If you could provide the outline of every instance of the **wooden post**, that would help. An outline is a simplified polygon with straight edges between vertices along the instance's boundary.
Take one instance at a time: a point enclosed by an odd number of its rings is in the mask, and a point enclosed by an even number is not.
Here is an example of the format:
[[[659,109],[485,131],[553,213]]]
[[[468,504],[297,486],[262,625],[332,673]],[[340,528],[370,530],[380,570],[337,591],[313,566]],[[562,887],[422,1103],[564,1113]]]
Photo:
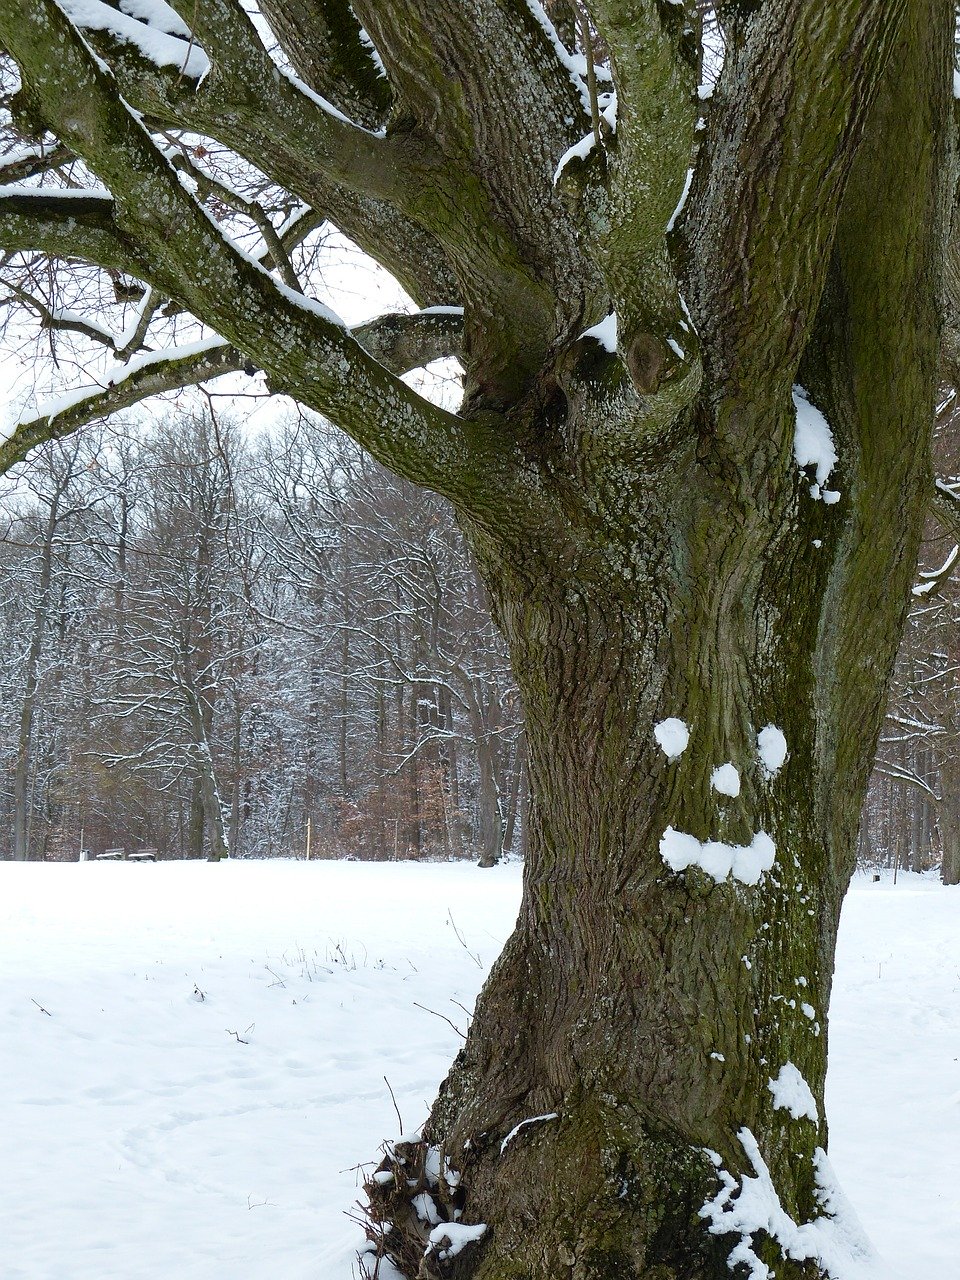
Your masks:
[[[310,861],[311,855],[311,819],[308,815],[306,827],[306,859]]]
[[[78,861],[85,861],[84,840],[84,828],[81,824],[79,842],[79,850]]]

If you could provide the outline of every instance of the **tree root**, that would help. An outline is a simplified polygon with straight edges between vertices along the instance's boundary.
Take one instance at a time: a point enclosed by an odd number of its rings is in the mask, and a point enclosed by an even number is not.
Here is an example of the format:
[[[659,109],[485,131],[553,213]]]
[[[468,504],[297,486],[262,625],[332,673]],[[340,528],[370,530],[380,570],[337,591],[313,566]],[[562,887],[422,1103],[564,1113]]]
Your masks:
[[[470,1227],[461,1222],[464,1194],[459,1173],[453,1170],[439,1148],[418,1139],[401,1139],[384,1147],[384,1157],[363,1188],[368,1201],[363,1207],[367,1247],[360,1257],[362,1275],[370,1280],[395,1280],[396,1271],[406,1280],[444,1280],[452,1274],[454,1264],[464,1251],[474,1248],[487,1229],[480,1224]],[[383,1268],[383,1260],[388,1259],[393,1269]]]

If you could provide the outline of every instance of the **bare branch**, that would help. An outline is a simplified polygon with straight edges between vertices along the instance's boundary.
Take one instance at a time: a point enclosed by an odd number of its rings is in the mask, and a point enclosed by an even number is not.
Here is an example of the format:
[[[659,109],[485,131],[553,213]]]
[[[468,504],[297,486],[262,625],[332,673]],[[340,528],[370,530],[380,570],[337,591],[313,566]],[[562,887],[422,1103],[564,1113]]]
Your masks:
[[[960,496],[946,483],[938,479],[935,483],[931,494],[930,513],[945,532],[960,542]]]
[[[105,387],[70,398],[61,407],[53,408],[19,424],[10,438],[0,445],[0,474],[24,458],[31,449],[46,440],[66,437],[83,426],[140,403],[150,397],[208,381],[228,373],[240,371],[256,372],[247,357],[233,345],[220,341],[195,349],[156,353],[133,364],[128,370],[118,369]],[[397,375],[458,351],[462,333],[462,313],[454,308],[407,315],[387,315],[358,327],[353,333],[359,343],[386,368]]]

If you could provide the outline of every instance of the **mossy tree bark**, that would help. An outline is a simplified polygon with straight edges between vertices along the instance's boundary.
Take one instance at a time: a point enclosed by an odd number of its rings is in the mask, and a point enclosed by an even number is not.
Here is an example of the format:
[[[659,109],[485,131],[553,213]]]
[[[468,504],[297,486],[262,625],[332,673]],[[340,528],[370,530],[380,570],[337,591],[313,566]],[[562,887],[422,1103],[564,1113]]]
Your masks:
[[[236,0],[173,3],[213,66],[204,79],[146,62],[135,41],[87,29],[104,67],[51,0],[0,0],[0,36],[24,75],[23,119],[40,119],[107,189],[81,198],[0,193],[0,243],[9,250],[76,256],[135,276],[219,332],[225,346],[152,363],[153,381],[130,379],[51,420],[25,422],[2,452],[8,464],[31,442],[164,386],[253,360],[278,388],[331,417],[399,475],[434,488],[454,503],[509,648],[526,712],[530,826],[524,896],[517,928],[482,993],[468,1039],[438,1097],[423,1143],[410,1144],[371,1186],[374,1217],[393,1224],[380,1243],[410,1275],[496,1280],[716,1280],[734,1273],[812,1280],[830,1274],[823,1101],[827,1012],[840,901],[853,867],[858,818],[931,493],[928,452],[940,351],[952,351],[952,272],[941,282],[952,212],[951,6],[944,0],[732,0],[717,6],[728,37],[726,66],[704,119],[695,5],[664,0],[586,4],[607,63],[587,86],[538,0],[271,1],[263,7],[288,58],[316,93],[279,74]],[[420,302],[463,309],[387,318],[351,332],[235,251],[168,165],[127,103],[153,123],[211,136],[245,156],[375,254]],[[458,414],[430,405],[396,375],[454,349],[465,364],[465,399]],[[802,473],[793,458],[798,400],[826,416],[838,458],[831,477]],[[460,1253],[413,1206],[410,1169],[442,1218],[487,1227]],[[690,732],[683,752],[664,750],[654,728],[672,718]],[[763,1187],[778,1215],[753,1222],[747,1186]]]

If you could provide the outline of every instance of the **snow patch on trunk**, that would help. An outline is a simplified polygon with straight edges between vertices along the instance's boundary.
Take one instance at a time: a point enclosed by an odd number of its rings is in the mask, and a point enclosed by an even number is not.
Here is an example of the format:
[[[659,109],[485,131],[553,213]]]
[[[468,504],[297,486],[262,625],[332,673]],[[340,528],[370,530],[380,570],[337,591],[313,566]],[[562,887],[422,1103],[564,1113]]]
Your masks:
[[[815,1262],[831,1280],[893,1280],[868,1240],[839,1187],[824,1151],[817,1147],[813,1158],[818,1196],[825,1213],[810,1222],[797,1223],[783,1208],[768,1167],[751,1130],[743,1126],[737,1135],[756,1176],[744,1175],[739,1183],[723,1166],[721,1156],[708,1150],[722,1187],[716,1196],[703,1205],[699,1216],[707,1221],[710,1234],[740,1236],[727,1258],[731,1271],[742,1264],[751,1280],[772,1280],[775,1274],[754,1252],[754,1236],[762,1231],[776,1241],[785,1259]]]
[[[668,717],[655,725],[653,732],[654,737],[661,749],[670,761],[676,760],[686,748],[689,742],[689,727],[683,720],[677,717]]]
[[[732,845],[717,841],[702,842],[696,837],[668,826],[659,843],[661,858],[672,870],[678,873],[695,864],[720,884],[730,876],[744,884],[757,885],[764,874],[774,866],[776,850],[773,840],[763,831],[757,832],[749,845]]]
[[[828,505],[838,502],[840,495],[838,491],[824,489],[825,484],[838,459],[831,428],[822,412],[810,401],[807,391],[797,384],[791,389],[796,419],[794,442],[794,454],[797,464],[801,470],[811,467],[815,468],[815,482],[810,487],[810,495],[815,499],[821,499]]]
[[[518,1123],[506,1136],[501,1143],[500,1151],[501,1156],[516,1135],[525,1127],[534,1124],[558,1119],[558,1113],[552,1112],[526,1119]]]
[[[786,738],[782,731],[776,725],[769,724],[758,732],[757,742],[758,752],[764,777],[768,780],[776,775],[787,759],[788,752]]]
[[[803,1076],[795,1065],[788,1061],[781,1069],[776,1079],[769,1079],[768,1087],[773,1097],[775,1108],[787,1110],[794,1119],[807,1118],[815,1123],[819,1122],[819,1113],[814,1096]]]
[[[597,324],[583,331],[580,338],[592,338],[612,354],[617,351],[617,317],[615,311],[610,314]]]
[[[720,794],[735,798],[740,794],[741,784],[739,771],[730,761],[712,770],[711,783],[714,790]]]

